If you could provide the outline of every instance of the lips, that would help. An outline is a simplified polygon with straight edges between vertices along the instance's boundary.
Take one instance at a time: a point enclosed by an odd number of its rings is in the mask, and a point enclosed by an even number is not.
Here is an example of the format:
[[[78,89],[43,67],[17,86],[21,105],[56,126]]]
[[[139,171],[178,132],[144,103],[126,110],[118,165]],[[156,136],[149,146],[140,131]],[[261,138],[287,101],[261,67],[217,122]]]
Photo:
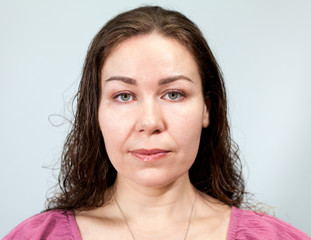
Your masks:
[[[146,162],[154,161],[162,158],[167,156],[170,152],[171,151],[160,149],[149,149],[151,150],[145,149],[139,149],[131,151],[130,152],[131,154],[137,158]]]

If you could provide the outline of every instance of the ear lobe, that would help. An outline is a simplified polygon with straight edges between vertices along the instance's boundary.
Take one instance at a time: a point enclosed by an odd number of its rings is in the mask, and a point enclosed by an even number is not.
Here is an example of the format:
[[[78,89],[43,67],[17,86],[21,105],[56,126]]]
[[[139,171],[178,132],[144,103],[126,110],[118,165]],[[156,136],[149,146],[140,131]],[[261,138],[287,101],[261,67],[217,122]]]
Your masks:
[[[204,102],[203,116],[202,121],[202,126],[203,128],[207,128],[209,125],[209,118],[210,106],[211,104],[209,99],[207,98]]]

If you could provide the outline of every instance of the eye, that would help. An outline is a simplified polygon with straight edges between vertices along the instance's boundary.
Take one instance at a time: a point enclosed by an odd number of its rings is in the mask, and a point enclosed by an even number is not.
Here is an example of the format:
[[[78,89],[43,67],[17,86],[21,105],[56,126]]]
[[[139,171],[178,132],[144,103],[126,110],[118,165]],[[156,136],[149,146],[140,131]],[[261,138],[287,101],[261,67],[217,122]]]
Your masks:
[[[120,102],[128,102],[133,100],[133,95],[130,93],[125,92],[121,93],[118,93],[113,96],[113,100],[114,99]]]
[[[165,94],[163,98],[168,100],[175,101],[181,100],[181,99],[185,97],[185,94],[184,93],[180,91],[177,91],[173,90],[175,91],[170,91]]]

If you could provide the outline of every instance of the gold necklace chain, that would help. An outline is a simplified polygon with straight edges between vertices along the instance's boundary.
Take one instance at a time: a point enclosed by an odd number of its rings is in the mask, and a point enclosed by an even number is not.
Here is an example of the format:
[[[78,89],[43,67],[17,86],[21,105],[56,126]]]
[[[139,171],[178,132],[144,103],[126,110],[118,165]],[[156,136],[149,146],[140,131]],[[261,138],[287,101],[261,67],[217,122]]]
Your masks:
[[[121,208],[116,198],[115,193],[115,191],[113,195],[113,196],[119,210],[128,229],[133,239],[134,240],[136,240],[132,231],[129,225],[124,213]],[[194,207],[196,200],[197,195],[195,192],[195,195],[192,205],[190,213],[187,227],[185,235],[183,240],[186,240],[189,230],[192,218]]]

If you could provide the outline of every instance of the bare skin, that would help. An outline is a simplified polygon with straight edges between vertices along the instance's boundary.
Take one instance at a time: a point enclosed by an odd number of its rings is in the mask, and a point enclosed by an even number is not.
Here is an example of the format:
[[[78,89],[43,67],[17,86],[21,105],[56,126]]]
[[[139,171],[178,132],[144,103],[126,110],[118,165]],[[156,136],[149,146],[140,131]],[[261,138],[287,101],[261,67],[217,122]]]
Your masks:
[[[136,240],[170,239],[175,240],[179,240],[184,239],[186,232],[192,204],[196,194],[196,200],[193,211],[191,223],[187,237],[187,239],[206,240],[226,240],[230,218],[231,208],[216,200],[194,189],[188,180],[188,176],[186,175],[169,186],[157,189],[146,189],[138,188],[130,183],[126,186],[129,191],[125,193],[120,191],[122,187],[116,189],[115,195],[124,213]],[[113,188],[108,193],[112,199],[103,207],[88,211],[76,212],[76,220],[83,240],[112,239],[124,239],[133,240],[130,232],[123,218],[113,197]],[[184,182],[188,182],[185,186]]]

